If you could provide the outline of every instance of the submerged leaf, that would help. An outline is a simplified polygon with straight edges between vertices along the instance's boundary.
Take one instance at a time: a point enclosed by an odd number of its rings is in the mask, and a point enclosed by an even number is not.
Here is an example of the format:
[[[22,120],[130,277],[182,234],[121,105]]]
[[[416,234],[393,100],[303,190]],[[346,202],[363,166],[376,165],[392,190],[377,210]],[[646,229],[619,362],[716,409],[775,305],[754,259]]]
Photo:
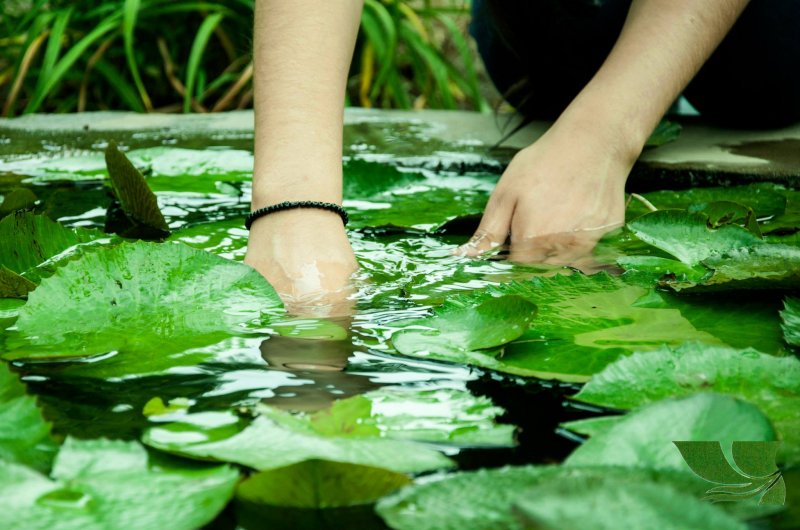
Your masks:
[[[122,209],[127,225],[113,227],[112,231],[126,237],[149,239],[161,239],[169,236],[170,230],[159,208],[156,197],[149,187],[144,177],[117,147],[116,143],[112,141],[108,146],[105,153],[106,162],[113,189]]]
[[[0,202],[0,218],[15,211],[20,210],[29,209],[35,206],[37,199],[36,195],[32,191],[27,188],[15,188],[4,196],[1,204]]]
[[[309,460],[286,467],[255,473],[241,483],[237,489],[237,498],[248,502],[274,506],[313,509],[326,509],[368,504],[410,483],[407,475],[376,467],[372,467],[319,460]]]
[[[149,428],[142,439],[146,444],[161,450],[188,457],[238,463],[261,471],[272,470],[311,460],[320,460],[382,468],[401,473],[413,473],[454,466],[453,462],[431,447],[414,442],[372,437],[350,436],[348,432],[333,433],[329,431],[318,432],[309,420],[271,407],[261,406],[257,417],[246,428],[232,433],[228,428],[221,430],[209,427],[209,423],[231,425],[237,421],[232,415],[221,413],[201,413],[184,416],[181,421]]]
[[[29,295],[28,303],[21,309],[17,325],[19,333],[24,340],[21,347],[6,353],[6,358],[49,357],[78,357],[114,351],[131,354],[159,355],[215,342],[245,330],[242,326],[252,321],[259,321],[263,313],[280,311],[281,303],[276,293],[260,274],[248,266],[179,244],[161,244],[137,242],[91,252],[61,267]]]
[[[696,392],[709,391],[738,398],[757,405],[770,419],[783,443],[782,458],[800,463],[800,361],[794,357],[777,357],[750,350],[742,350],[698,344],[688,344],[675,348],[663,348],[655,352],[638,353],[617,361],[592,378],[574,398],[595,405],[624,409],[631,409],[668,397],[689,395]]]
[[[46,422],[33,397],[26,394],[26,388],[10,370],[5,363],[0,363],[0,461],[5,461],[23,464],[41,471],[47,471],[56,452],[56,445],[50,435],[50,424]]]
[[[26,467],[0,460],[0,510],[5,528],[31,530],[148,530],[163,527],[165,521],[169,520],[169,528],[177,530],[194,530],[211,521],[223,508],[231,498],[239,473],[227,466],[206,466],[164,459],[153,461],[138,443],[103,440],[80,441],[68,438],[57,456],[51,479]]]

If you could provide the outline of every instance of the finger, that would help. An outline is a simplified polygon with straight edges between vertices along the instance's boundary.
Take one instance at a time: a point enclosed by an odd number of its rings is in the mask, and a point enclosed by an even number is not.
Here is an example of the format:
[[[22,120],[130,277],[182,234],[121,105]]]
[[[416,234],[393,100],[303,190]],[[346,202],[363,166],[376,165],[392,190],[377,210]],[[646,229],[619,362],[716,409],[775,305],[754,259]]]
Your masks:
[[[488,203],[478,228],[469,241],[455,250],[454,254],[474,257],[493,249],[505,243],[508,236],[514,209],[514,202],[504,200],[501,196],[496,198],[493,196]]]

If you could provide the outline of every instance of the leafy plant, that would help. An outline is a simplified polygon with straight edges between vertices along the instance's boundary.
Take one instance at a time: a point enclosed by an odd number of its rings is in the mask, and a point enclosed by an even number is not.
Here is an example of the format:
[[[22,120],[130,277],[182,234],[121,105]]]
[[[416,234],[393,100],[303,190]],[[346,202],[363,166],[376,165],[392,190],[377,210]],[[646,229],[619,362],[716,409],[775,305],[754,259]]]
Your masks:
[[[39,112],[59,112],[104,109],[125,109],[141,112],[161,111],[204,112],[246,108],[252,104],[252,82],[251,37],[254,0],[223,2],[219,0],[112,0],[104,2],[30,0],[26,2],[3,2],[0,11],[0,92],[3,96],[2,116]],[[362,29],[350,78],[348,101],[368,107],[419,108],[425,107],[489,109],[480,89],[474,55],[463,26],[470,10],[466,0],[448,0],[436,3],[419,0],[367,0],[362,15]]]

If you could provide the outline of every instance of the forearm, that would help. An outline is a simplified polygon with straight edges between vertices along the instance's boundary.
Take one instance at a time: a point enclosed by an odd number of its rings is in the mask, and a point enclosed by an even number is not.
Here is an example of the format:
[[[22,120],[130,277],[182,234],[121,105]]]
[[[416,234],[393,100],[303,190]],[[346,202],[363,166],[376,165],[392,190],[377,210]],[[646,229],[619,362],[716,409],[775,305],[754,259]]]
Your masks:
[[[313,200],[341,202],[341,168],[343,113],[345,85],[359,23],[363,0],[256,0],[254,39],[255,134],[255,164],[253,180],[253,208],[286,200]]]
[[[701,2],[694,0],[633,0],[624,28],[612,51],[599,71],[564,113],[565,117],[592,121],[610,129],[607,133],[622,137],[634,156],[638,154],[652,130],[725,36],[749,0],[713,0]]]

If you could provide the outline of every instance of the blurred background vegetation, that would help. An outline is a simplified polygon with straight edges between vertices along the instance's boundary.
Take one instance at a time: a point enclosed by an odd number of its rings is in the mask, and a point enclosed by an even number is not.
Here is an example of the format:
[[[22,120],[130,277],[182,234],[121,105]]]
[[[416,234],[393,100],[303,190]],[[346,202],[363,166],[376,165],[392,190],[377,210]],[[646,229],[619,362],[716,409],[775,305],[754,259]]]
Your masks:
[[[169,112],[209,112],[247,108],[252,105],[252,17],[254,0],[108,0],[100,2],[85,0],[3,0],[0,4],[0,96],[3,117],[36,112],[70,112],[108,109]],[[486,84],[466,28],[469,18],[469,0],[366,0],[347,93],[348,105],[382,108],[429,108],[490,110],[484,93]]]

